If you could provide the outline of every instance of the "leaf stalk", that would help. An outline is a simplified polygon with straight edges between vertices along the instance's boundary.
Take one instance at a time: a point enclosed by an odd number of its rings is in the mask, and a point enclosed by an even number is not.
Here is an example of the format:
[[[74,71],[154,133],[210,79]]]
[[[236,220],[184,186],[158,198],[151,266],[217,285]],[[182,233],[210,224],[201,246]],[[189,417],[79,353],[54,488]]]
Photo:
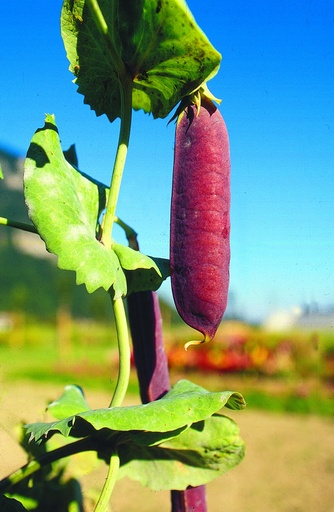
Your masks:
[[[113,300],[113,306],[117,336],[118,340],[119,362],[118,377],[113,397],[110,403],[109,407],[117,407],[121,406],[127,391],[130,375],[130,370],[131,366],[130,362],[131,358],[129,335],[126,316],[123,299],[121,298]]]
[[[94,451],[98,450],[99,446],[96,440],[90,437],[79,440],[48,452],[33,460],[28,463],[0,481],[0,495],[8,492],[10,488],[38,471],[42,468],[56,461],[74,454],[86,451]]]
[[[118,471],[120,466],[120,460],[118,454],[114,451],[110,459],[107,477],[104,486],[100,495],[98,501],[94,510],[94,512],[106,512],[115,483],[116,483]]]
[[[10,227],[15,228],[36,234],[38,233],[36,227],[33,225],[28,224],[13,220],[2,217],[0,217],[0,225],[2,225]]]

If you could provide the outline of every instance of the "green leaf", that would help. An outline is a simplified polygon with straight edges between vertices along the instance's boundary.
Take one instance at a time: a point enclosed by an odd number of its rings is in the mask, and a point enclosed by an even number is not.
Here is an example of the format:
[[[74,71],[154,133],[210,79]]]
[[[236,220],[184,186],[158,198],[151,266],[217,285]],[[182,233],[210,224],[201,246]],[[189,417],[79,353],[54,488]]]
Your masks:
[[[116,298],[126,294],[126,280],[115,252],[107,250],[96,238],[96,227],[100,210],[100,196],[101,192],[96,184],[79,173],[66,161],[62,151],[54,116],[47,114],[44,128],[37,130],[32,139],[25,162],[24,179],[24,192],[30,218],[35,225],[49,252],[57,255],[59,268],[76,271],[76,284],[85,284],[87,289],[90,293],[101,287],[107,290],[113,285]]]
[[[101,287],[108,291],[112,286],[115,299],[126,295],[128,290],[127,280],[130,286],[129,292],[158,288],[169,273],[169,265],[163,260],[155,260],[116,242],[111,250],[106,249],[96,238],[96,233],[99,217],[106,205],[108,190],[104,185],[76,169],[65,159],[61,146],[54,116],[47,114],[44,127],[37,130],[32,139],[25,162],[24,181],[25,198],[28,208],[29,216],[46,245],[48,251],[58,256],[58,268],[75,271],[77,284],[84,284],[90,293]]]
[[[82,437],[103,429],[109,429],[113,431],[124,431],[169,432],[205,419],[218,411],[224,406],[240,409],[246,405],[241,394],[230,391],[220,392],[210,392],[186,380],[181,380],[174,385],[169,392],[159,400],[142,405],[93,410],[79,413],[57,422],[47,423],[36,423],[25,426],[31,439],[40,440],[58,432],[65,436]]]
[[[3,170],[2,171],[1,161],[0,163],[0,179],[4,179]]]
[[[25,163],[24,178],[24,189],[29,216],[45,243],[48,251],[57,255],[59,268],[75,271],[77,284],[85,284],[87,289],[90,293],[101,287],[107,290],[113,285],[116,298],[126,294],[126,280],[115,252],[106,249],[96,238],[96,228],[100,207],[100,194],[99,187],[93,182],[87,179],[74,169],[66,160],[62,151],[54,116],[47,114],[44,128],[37,130],[31,142]]]
[[[83,391],[79,386],[73,385],[69,385],[65,387],[63,395],[58,399],[52,402],[48,405],[47,410],[57,419],[61,420],[78,413],[86,411],[90,409],[84,397]],[[141,444],[147,446],[151,446],[160,443],[178,435],[188,427],[184,426],[171,432],[149,432],[135,431],[130,434],[130,438],[135,440],[136,444]],[[27,438],[24,435],[24,440]]]
[[[214,48],[197,24],[184,0],[130,0],[123,2],[116,0],[99,0],[99,4],[109,29],[109,38],[116,54],[122,61],[133,82],[133,109],[141,109],[157,118],[165,118],[180,100],[191,93],[218,71],[221,56]],[[78,86],[78,92],[84,95],[84,102],[90,105],[97,115],[106,114],[111,122],[120,115],[120,92],[117,70],[105,39],[97,29],[93,17],[84,0],[64,0],[61,18],[62,35],[70,65],[70,69],[76,76],[75,82]]]
[[[166,279],[170,274],[170,269],[169,260],[165,260],[160,258],[151,258],[129,247],[115,243],[113,245],[113,249],[118,257],[127,279],[127,286],[128,294],[139,291],[152,290],[156,290],[160,287],[162,280]]]
[[[155,447],[136,446],[130,442],[120,445],[118,451],[121,462],[120,477],[127,476],[156,491],[161,490],[183,490],[190,486],[204,485],[236,466],[244,458],[244,443],[239,436],[239,429],[233,420],[221,415],[215,415],[203,421],[193,424],[190,428],[176,437]]]
[[[126,442],[128,442],[128,439],[132,440],[135,444],[135,445],[146,446],[146,447],[159,445],[164,442],[168,441],[179,435],[190,427],[187,425],[180,427],[180,428],[165,432],[160,432],[140,431],[136,430],[128,432],[128,437]],[[134,450],[136,451],[136,447],[134,445]]]
[[[79,386],[73,385],[69,385],[65,387],[63,395],[58,399],[52,402],[48,405],[47,410],[52,414],[54,418],[61,420],[81,412],[86,411],[90,409],[84,397],[83,392]]]

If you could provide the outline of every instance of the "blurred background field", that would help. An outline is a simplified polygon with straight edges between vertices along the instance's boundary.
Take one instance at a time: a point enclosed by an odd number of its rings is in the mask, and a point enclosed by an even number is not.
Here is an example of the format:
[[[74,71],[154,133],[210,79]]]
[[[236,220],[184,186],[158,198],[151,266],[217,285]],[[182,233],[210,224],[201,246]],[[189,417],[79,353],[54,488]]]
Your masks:
[[[233,389],[244,394],[248,405],[244,411],[222,411],[237,422],[246,443],[246,457],[239,466],[206,486],[210,512],[268,512],[327,512],[333,510],[334,490],[331,483],[334,475],[333,427],[334,347],[333,331],[295,329],[277,332],[234,320],[223,322],[214,341],[207,345],[184,350],[184,343],[194,336],[194,332],[180,324],[172,311],[163,304],[166,346],[170,365],[172,383],[181,378],[187,378],[211,390]],[[46,421],[45,405],[60,396],[66,384],[81,384],[91,408],[107,407],[117,376],[117,349],[113,322],[75,320],[63,310],[59,312],[56,321],[38,321],[19,312],[3,314],[0,338],[0,382],[1,388],[0,411],[1,478],[25,463],[26,456],[16,443],[16,426],[21,422]],[[149,512],[170,510],[169,492],[156,493],[141,487],[137,483],[124,479],[117,484],[112,501],[112,511]],[[71,457],[68,471],[80,478],[83,486],[87,511],[93,510],[94,501],[106,475],[106,465],[85,455]],[[139,398],[135,372],[133,369],[127,403],[139,403]]]
[[[196,335],[192,330],[171,319],[172,312],[164,304],[165,330],[165,343],[173,382],[185,376],[211,389],[236,389],[244,394],[249,408],[277,411],[331,416],[334,412],[333,390],[334,386],[334,331],[326,330],[292,329],[288,331],[273,332],[259,326],[253,326],[234,320],[222,322],[214,342],[184,351],[184,343]],[[103,323],[92,320],[75,320],[65,311],[59,311],[56,322],[38,321],[19,312],[3,314],[0,332],[1,381],[8,385],[13,382],[30,382],[65,384],[74,382],[88,388],[112,392],[117,373],[117,347],[113,322]],[[138,394],[135,372],[133,372],[130,387],[131,394]]]

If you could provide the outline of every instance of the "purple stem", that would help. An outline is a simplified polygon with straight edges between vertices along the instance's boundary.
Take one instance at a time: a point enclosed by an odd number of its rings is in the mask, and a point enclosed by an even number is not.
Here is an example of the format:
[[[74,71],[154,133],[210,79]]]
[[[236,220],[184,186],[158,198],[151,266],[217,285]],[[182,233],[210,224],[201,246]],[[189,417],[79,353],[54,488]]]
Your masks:
[[[157,293],[150,291],[144,291],[131,294],[127,297],[128,305],[129,322],[132,337],[134,358],[140,387],[140,395],[143,403],[147,403],[159,399],[169,390],[170,386],[167,357],[164,348],[162,332],[162,320]]]
[[[170,386],[168,363],[163,341],[162,326],[162,320],[158,297],[157,293],[152,291],[146,291],[130,294],[127,299],[128,309],[128,314],[133,346],[134,359],[136,367],[140,389],[141,402],[146,403],[159,399],[169,390]],[[189,488],[184,491],[171,491],[171,496],[172,512],[207,512],[205,493],[205,486],[201,486],[194,488]]]
[[[184,491],[171,491],[172,512],[207,512],[206,500],[206,496],[205,485],[193,488],[189,487]]]

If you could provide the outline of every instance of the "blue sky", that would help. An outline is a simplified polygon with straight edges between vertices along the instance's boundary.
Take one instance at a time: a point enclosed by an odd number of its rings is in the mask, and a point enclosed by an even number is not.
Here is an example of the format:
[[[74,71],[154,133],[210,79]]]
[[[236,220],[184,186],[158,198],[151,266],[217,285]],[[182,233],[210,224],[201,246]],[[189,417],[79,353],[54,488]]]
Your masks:
[[[283,0],[274,2],[226,0],[199,1],[189,0],[188,4],[200,26],[224,57],[218,76],[211,81],[210,88],[216,96],[222,98],[221,110],[229,130],[232,168],[231,290],[237,311],[250,319],[262,319],[272,311],[312,302],[324,308],[334,304],[334,65],[334,8],[331,0]],[[0,144],[24,155],[35,130],[43,125],[44,113],[55,113],[64,149],[74,142],[79,156],[80,169],[108,184],[118,135],[118,121],[111,126],[105,117],[97,118],[77,93],[64,51],[59,29],[60,0],[33,1],[4,2],[0,9],[2,24],[0,35],[1,74],[0,89]],[[172,174],[174,126],[140,113],[134,114],[129,156],[122,185],[118,214],[137,230],[142,251],[155,256],[168,257],[170,193]],[[161,293],[170,298],[170,284],[165,283]],[[118,230],[119,242],[125,239]]]

